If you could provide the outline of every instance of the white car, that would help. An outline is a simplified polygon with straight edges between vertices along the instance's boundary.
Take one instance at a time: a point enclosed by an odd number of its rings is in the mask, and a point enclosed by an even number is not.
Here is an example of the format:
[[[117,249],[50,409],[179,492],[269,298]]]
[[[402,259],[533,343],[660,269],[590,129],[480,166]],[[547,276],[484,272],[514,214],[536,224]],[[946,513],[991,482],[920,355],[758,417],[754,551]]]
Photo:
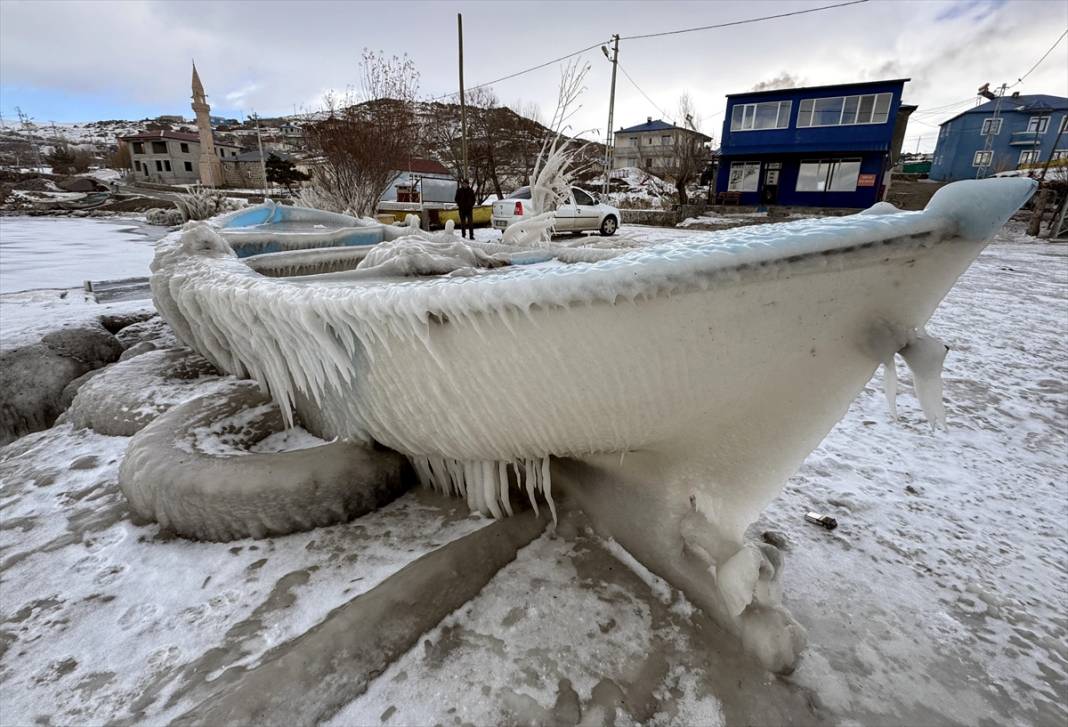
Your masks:
[[[602,236],[612,236],[618,228],[621,215],[617,208],[601,203],[591,194],[577,187],[571,187],[571,196],[555,209],[555,234],[572,233],[576,234],[586,231],[599,231]],[[513,223],[535,216],[542,211],[533,209],[531,190],[525,185],[501,200],[493,203],[492,212],[492,225],[494,229],[503,230]]]

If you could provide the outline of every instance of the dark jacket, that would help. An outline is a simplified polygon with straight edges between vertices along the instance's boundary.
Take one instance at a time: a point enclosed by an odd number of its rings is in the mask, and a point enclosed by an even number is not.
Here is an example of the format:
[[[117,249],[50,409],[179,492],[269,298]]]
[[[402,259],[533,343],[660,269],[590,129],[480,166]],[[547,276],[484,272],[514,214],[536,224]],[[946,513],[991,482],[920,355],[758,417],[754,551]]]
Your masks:
[[[459,209],[467,211],[471,211],[475,205],[475,194],[473,189],[469,186],[460,186],[456,192],[454,200]]]

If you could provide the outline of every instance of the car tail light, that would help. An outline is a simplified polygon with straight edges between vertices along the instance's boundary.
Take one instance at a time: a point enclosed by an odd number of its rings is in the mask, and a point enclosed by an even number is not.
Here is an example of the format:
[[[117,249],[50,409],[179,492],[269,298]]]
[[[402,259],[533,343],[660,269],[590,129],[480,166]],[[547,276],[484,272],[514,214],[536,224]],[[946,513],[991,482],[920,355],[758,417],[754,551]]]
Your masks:
[[[524,214],[522,202],[518,201],[515,203],[514,214],[516,216],[521,216]]]

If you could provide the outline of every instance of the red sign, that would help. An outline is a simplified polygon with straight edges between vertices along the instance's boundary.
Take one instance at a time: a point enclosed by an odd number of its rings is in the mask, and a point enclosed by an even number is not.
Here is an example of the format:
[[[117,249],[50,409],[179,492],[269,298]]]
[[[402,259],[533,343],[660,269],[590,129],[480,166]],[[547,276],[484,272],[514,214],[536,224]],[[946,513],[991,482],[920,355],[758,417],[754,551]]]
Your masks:
[[[874,187],[876,182],[877,175],[873,174],[860,174],[858,177],[857,187]]]

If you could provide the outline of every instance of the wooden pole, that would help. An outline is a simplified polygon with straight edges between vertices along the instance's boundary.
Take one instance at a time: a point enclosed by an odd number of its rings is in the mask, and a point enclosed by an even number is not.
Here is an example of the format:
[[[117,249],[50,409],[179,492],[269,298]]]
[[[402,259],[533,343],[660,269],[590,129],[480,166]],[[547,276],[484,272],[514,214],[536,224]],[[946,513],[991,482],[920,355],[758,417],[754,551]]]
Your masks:
[[[458,31],[459,69],[459,92],[461,111],[462,153],[462,175],[464,179],[468,179],[468,159],[467,136],[466,109],[464,87],[463,37],[462,14],[457,13]]]

